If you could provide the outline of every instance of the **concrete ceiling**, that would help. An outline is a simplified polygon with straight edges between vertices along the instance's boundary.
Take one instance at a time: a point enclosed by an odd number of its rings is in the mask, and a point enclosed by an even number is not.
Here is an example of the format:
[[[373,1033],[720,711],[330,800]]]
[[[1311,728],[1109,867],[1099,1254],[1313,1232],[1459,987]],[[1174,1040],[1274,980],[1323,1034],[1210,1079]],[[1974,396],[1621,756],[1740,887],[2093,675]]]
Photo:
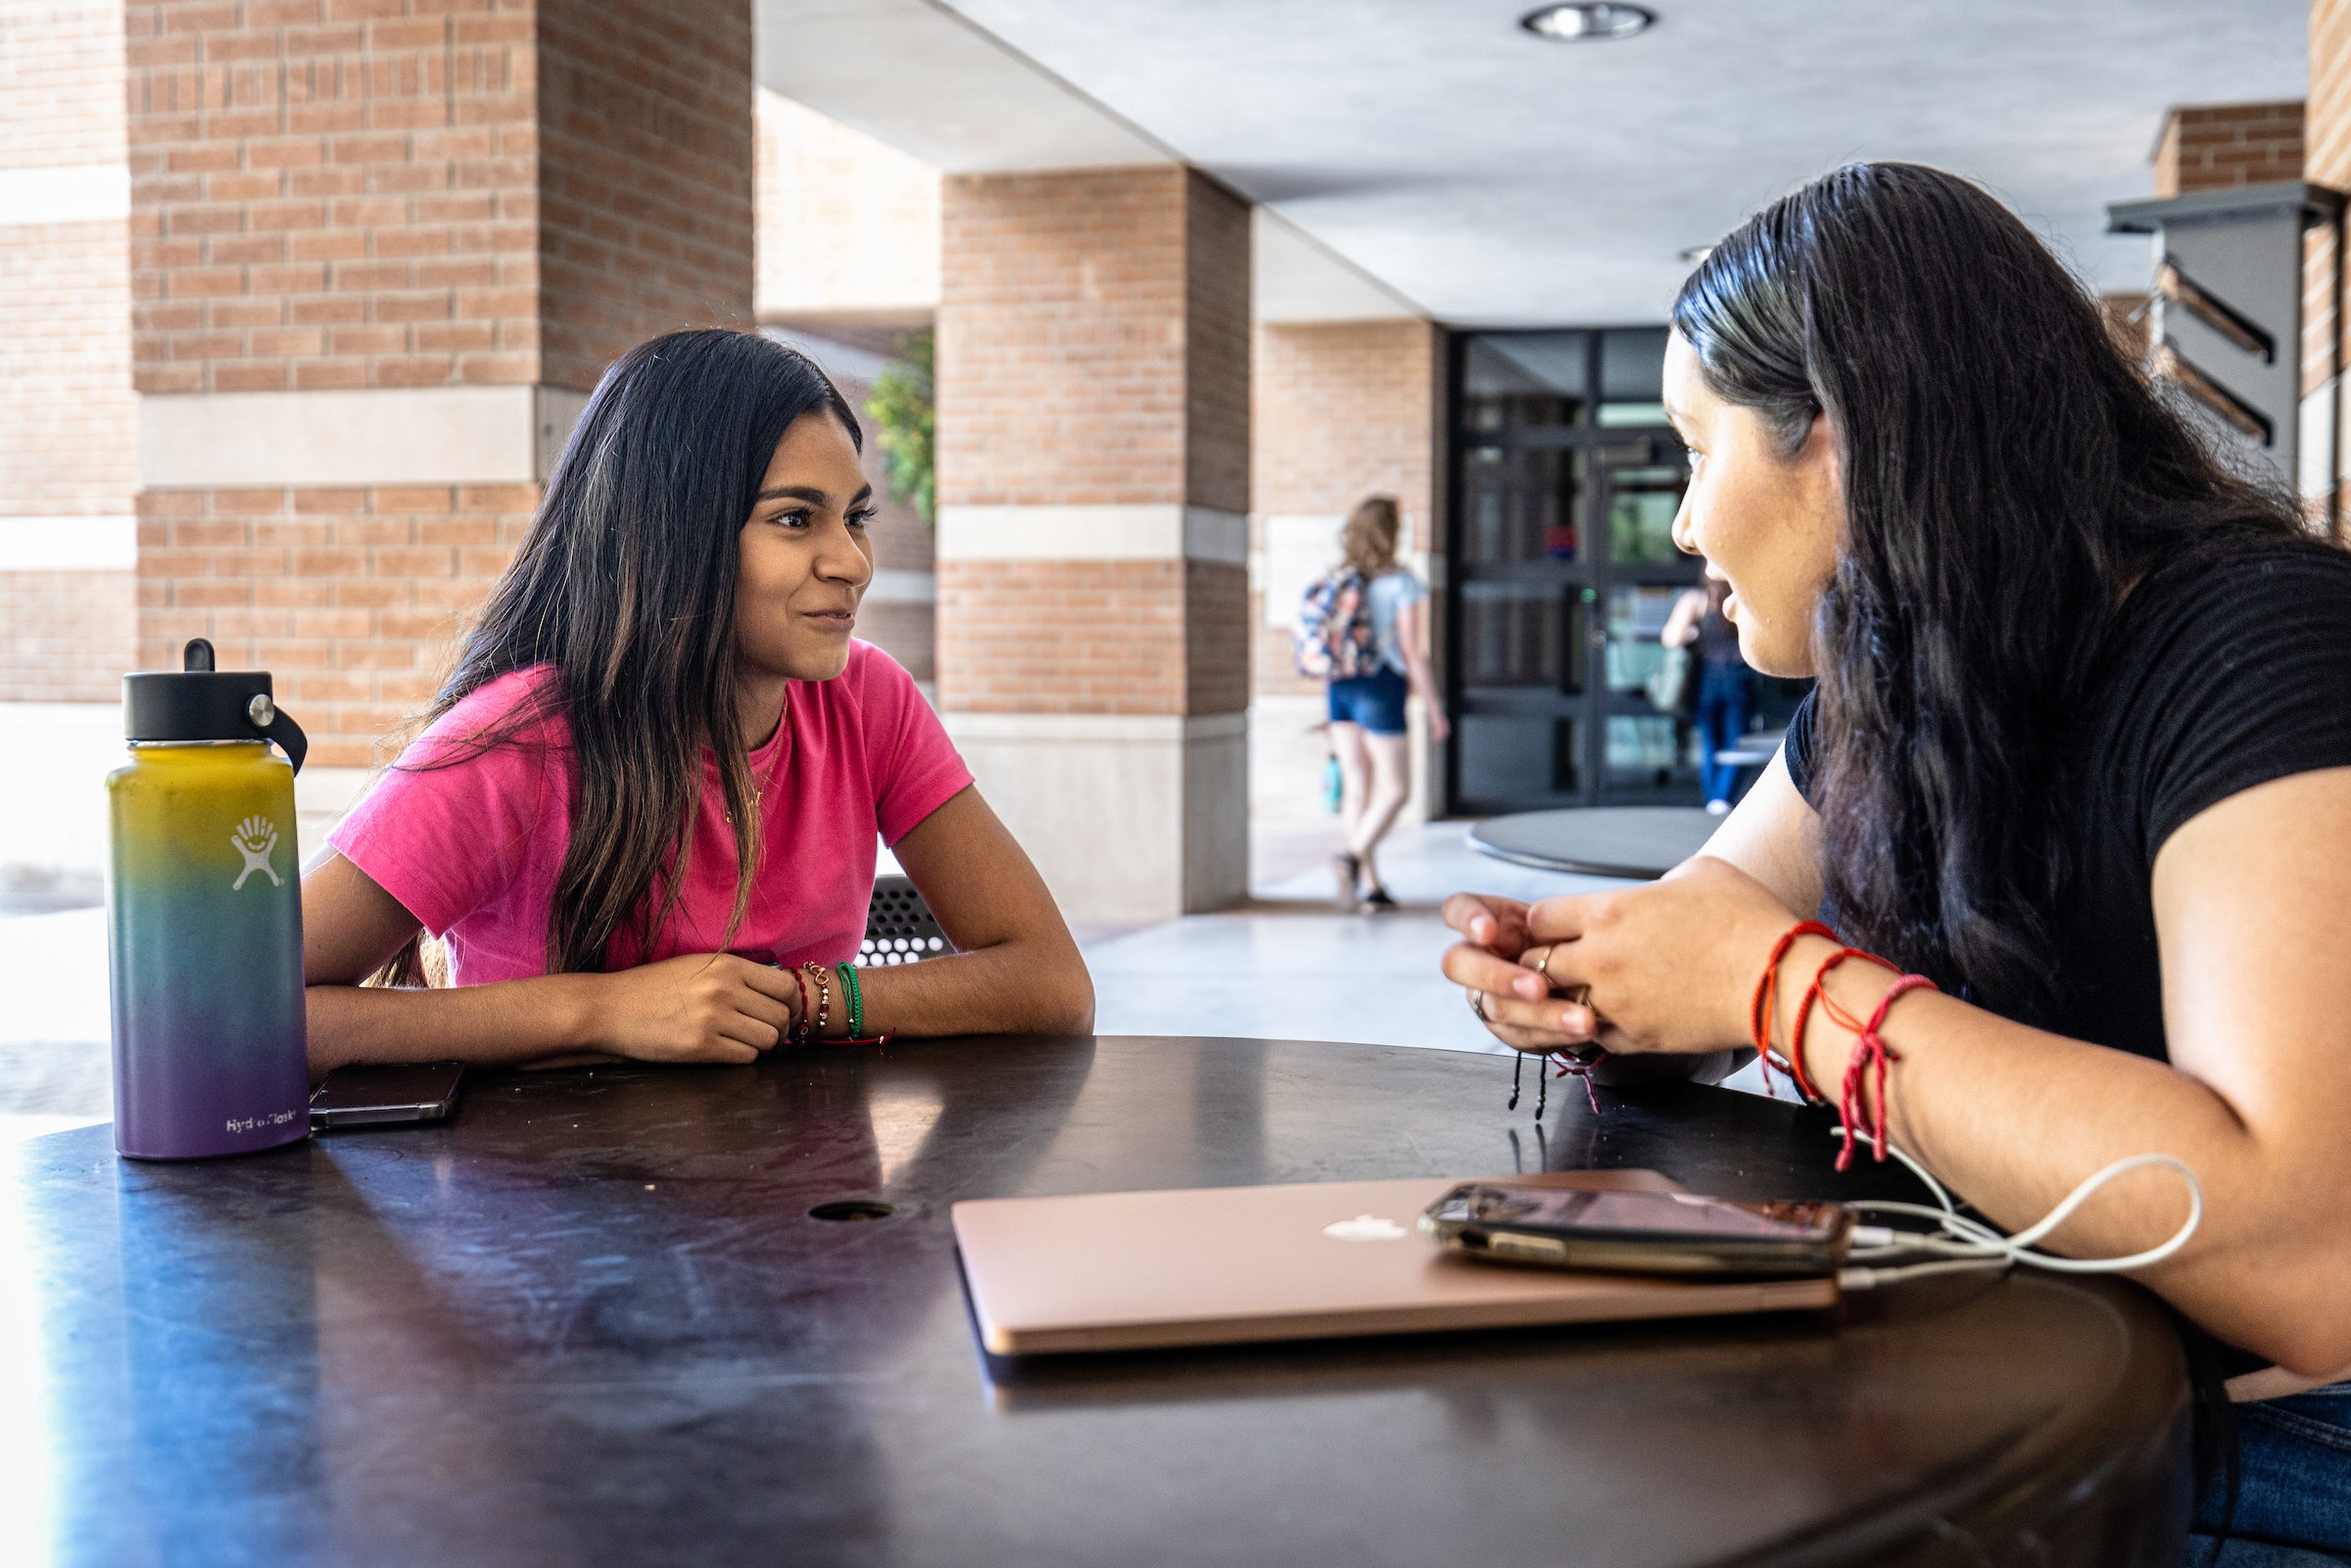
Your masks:
[[[1204,167],[1271,210],[1287,272],[1271,283],[1284,316],[1369,314],[1385,299],[1455,324],[1532,325],[1657,320],[1686,270],[1680,252],[1709,242],[1753,208],[1813,174],[1856,157],[1935,163],[1983,180],[2034,222],[2100,288],[2144,286],[2146,242],[2104,236],[2103,205],[2151,193],[2149,156],[2167,106],[2301,98],[2306,80],[2306,0],[1653,0],[1659,24],[1633,40],[1566,45],[1533,38],[1514,24],[1527,0],[759,0],[762,82],[948,170],[1122,164],[1179,158]]]

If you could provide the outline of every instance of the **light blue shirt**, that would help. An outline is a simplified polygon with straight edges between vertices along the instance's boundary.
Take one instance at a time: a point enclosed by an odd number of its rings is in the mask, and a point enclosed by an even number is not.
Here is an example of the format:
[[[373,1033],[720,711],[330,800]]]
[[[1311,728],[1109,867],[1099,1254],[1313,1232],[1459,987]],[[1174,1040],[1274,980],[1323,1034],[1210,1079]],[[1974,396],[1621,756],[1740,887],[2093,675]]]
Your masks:
[[[1383,664],[1399,674],[1409,674],[1409,666],[1395,632],[1396,619],[1402,608],[1419,601],[1426,596],[1426,589],[1409,569],[1399,566],[1372,580],[1368,586],[1367,599],[1378,652]]]

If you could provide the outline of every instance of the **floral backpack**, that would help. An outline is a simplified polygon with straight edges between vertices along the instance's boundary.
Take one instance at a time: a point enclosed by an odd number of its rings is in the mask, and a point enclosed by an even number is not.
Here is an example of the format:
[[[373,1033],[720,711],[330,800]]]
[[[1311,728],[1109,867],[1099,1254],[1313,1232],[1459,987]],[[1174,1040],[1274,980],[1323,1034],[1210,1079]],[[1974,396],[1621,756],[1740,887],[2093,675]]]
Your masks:
[[[1344,565],[1316,581],[1304,594],[1294,626],[1293,660],[1300,674],[1315,680],[1348,680],[1373,675],[1382,666],[1369,606],[1368,584],[1360,572]]]

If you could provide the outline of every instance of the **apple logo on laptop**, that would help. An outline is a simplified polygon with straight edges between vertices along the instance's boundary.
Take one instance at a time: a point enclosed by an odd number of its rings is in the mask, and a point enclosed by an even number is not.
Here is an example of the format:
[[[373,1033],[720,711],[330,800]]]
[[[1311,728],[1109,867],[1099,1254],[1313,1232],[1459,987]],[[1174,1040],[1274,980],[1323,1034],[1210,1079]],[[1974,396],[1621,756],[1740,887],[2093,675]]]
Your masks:
[[[1386,1218],[1365,1213],[1350,1219],[1340,1220],[1323,1227],[1322,1234],[1333,1239],[1352,1242],[1383,1241],[1400,1239],[1409,1234],[1404,1227]]]

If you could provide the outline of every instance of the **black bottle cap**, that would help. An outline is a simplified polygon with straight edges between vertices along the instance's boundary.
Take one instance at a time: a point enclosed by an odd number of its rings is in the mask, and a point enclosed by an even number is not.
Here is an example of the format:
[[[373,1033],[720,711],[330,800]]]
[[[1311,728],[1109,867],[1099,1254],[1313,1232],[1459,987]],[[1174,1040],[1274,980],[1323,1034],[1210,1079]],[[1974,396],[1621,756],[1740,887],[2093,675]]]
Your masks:
[[[279,744],[298,773],[307,751],[307,737],[293,720],[275,708],[271,675],[262,671],[216,671],[214,646],[201,637],[186,643],[182,672],[140,672],[123,677],[124,736],[134,742],[270,740]]]

